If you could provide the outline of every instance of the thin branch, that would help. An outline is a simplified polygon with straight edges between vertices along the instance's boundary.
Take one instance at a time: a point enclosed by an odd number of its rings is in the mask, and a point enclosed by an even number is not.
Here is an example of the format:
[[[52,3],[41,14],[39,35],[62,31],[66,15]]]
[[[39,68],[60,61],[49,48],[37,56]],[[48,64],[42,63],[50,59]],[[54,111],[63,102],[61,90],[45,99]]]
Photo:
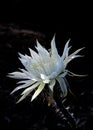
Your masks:
[[[32,29],[29,30],[25,29],[20,29],[16,28],[16,25],[15,28],[11,26],[12,25],[7,26],[0,24],[0,34],[3,34],[7,32],[10,32],[10,34],[18,35],[27,36],[33,36],[37,38],[39,37],[40,38],[45,38],[45,35],[42,33],[38,31],[31,31],[34,29],[30,30]]]

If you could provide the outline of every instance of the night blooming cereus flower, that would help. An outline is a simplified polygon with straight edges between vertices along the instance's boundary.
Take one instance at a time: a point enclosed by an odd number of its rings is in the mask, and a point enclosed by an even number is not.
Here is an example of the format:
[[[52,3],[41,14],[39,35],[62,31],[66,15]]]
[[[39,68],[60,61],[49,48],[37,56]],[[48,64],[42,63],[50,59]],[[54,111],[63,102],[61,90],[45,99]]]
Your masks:
[[[62,56],[59,55],[55,44],[55,36],[54,36],[51,42],[51,48],[49,52],[37,41],[37,45],[36,48],[37,52],[29,48],[29,49],[31,56],[25,55],[19,53],[19,58],[21,62],[25,68],[26,69],[20,69],[20,71],[13,72],[8,75],[9,77],[17,79],[20,79],[19,83],[18,81],[19,86],[14,89],[11,93],[13,93],[17,91],[17,90],[24,89],[24,91],[20,94],[22,95],[18,102],[22,101],[24,98],[34,90],[35,90],[34,94],[32,96],[31,101],[32,101],[41,93],[45,86],[47,84],[50,90],[53,92],[53,88],[55,85],[57,80],[57,83],[58,81],[60,87],[62,91],[63,97],[67,96],[68,89],[67,88],[65,76],[68,74],[72,75],[73,76],[79,76],[75,74],[66,69],[68,63],[75,58],[80,57],[82,56],[76,54],[81,51],[84,48],[81,48],[77,50],[71,54],[69,54],[69,49],[70,51],[71,45],[69,48],[69,41],[71,40],[68,40],[64,48]]]

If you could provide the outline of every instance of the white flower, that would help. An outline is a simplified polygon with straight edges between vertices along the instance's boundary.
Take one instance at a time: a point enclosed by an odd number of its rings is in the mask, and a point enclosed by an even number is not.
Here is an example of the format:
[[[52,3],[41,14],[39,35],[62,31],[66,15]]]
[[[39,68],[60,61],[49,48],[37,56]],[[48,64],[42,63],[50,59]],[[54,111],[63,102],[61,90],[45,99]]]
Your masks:
[[[55,36],[54,36],[51,42],[51,50],[49,53],[37,40],[37,44],[36,48],[37,52],[36,52],[29,48],[29,49],[31,56],[25,55],[19,53],[19,58],[21,62],[25,68],[26,69],[20,69],[20,71],[17,71],[9,74],[8,76],[12,78],[19,79],[21,80],[17,83],[20,84],[20,85],[13,90],[12,93],[17,92],[15,91],[22,89],[26,89],[22,92],[21,96],[22,95],[18,102],[22,101],[24,98],[34,90],[36,90],[35,91],[31,99],[32,102],[41,92],[44,88],[47,83],[52,92],[54,87],[56,83],[56,80],[59,84],[62,91],[63,96],[64,98],[67,94],[67,89],[65,77],[68,73],[69,74],[73,76],[78,76],[71,72],[66,69],[68,63],[75,58],[80,57],[82,56],[76,54],[81,51],[83,48],[77,50],[73,53],[69,55],[69,51],[71,47],[71,45],[69,48],[69,41],[71,40],[68,40],[64,48],[62,56],[59,55],[55,44]]]

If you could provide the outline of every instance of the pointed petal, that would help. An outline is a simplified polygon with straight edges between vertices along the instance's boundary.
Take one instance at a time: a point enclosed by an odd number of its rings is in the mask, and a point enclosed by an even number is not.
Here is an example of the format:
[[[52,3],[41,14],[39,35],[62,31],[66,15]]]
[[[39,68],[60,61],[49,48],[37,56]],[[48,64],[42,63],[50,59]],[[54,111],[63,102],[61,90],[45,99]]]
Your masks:
[[[59,77],[58,76],[57,80],[59,83],[61,90],[63,94],[63,97],[67,96],[67,87],[64,79]]]
[[[59,74],[64,71],[64,64],[63,59],[60,59],[58,65],[57,63],[56,70],[57,74]]]
[[[32,97],[31,101],[33,101],[41,92],[44,88],[45,84],[43,83],[41,83],[37,90],[35,92],[33,96]]]
[[[47,58],[51,57],[50,56],[49,52],[38,42],[38,39],[37,42],[37,47],[36,48],[40,56],[45,56]]]
[[[27,71],[30,72],[28,74],[32,77],[38,77],[40,72],[42,71],[43,73],[43,70],[41,66],[42,61],[41,60],[42,56],[40,59],[40,57],[36,52],[29,48],[29,50],[31,54],[32,58],[26,55],[25,56],[19,53],[19,54],[21,58],[19,58],[22,63]],[[43,59],[46,60],[46,58]],[[25,72],[27,73],[26,70]]]
[[[59,64],[63,62],[59,62],[61,61],[61,58],[59,54],[58,53],[55,42],[55,36],[54,36],[51,42],[51,62],[50,60],[51,64],[51,67],[53,71],[52,72],[56,70],[56,69],[60,69],[57,67],[61,65]]]
[[[25,59],[25,56],[23,54],[19,53],[18,53],[21,58],[24,59]]]
[[[25,56],[19,53],[20,56],[19,59],[27,71],[30,71],[30,67],[32,63],[32,61],[31,57],[30,57],[26,55]]]
[[[23,91],[21,95],[25,95],[23,94],[30,92],[31,93],[40,83],[41,82],[36,82],[36,83],[32,85]]]
[[[24,55],[20,53],[18,53],[20,57],[19,59],[21,59],[21,61],[24,60],[26,61],[31,60],[31,57],[27,55]]]
[[[30,94],[40,83],[35,83],[35,84],[23,91],[21,95],[24,95],[16,102],[18,103],[22,101],[22,100],[26,98],[26,96]]]
[[[68,56],[69,49],[72,47],[69,47],[70,38],[65,45],[64,50],[62,56],[63,59]]]
[[[28,94],[27,95],[25,94],[15,103],[18,103],[22,101],[24,98],[25,100],[25,98]]]
[[[59,60],[59,56],[60,57],[57,50],[55,42],[55,34],[51,42],[51,57],[55,59],[55,60]]]
[[[21,58],[19,58],[22,63],[27,71],[27,72],[25,71],[26,74],[31,76],[30,77],[36,76],[36,75],[40,75],[38,74],[39,72],[38,71],[39,62],[41,62],[39,61],[39,57],[38,54],[35,53],[33,50],[30,49],[31,52],[32,52],[33,58],[30,57],[26,55],[24,56],[22,54],[19,54],[22,55],[24,57],[24,59],[23,58],[22,59]],[[35,56],[34,54],[36,54]],[[37,55],[37,56],[36,56]],[[34,59],[33,58],[34,58]],[[39,61],[39,62],[38,61]],[[29,73],[28,72],[29,72]],[[27,73],[28,73],[28,74]]]
[[[34,82],[35,84],[35,81],[29,80],[25,83],[26,84],[20,85],[14,89],[11,93],[12,94],[20,89],[26,88],[27,87],[33,84]]]
[[[78,53],[83,49],[85,49],[83,48],[85,47],[81,48],[77,50],[73,53],[69,55],[69,56],[65,58],[64,63],[66,67],[68,63],[75,58],[80,57],[84,57],[81,55],[75,55]]]
[[[81,51],[81,50],[85,48],[86,47],[83,47],[77,50],[68,56],[72,56],[75,55]]]
[[[81,50],[85,48],[84,46],[83,48],[81,48],[77,50],[68,56],[68,59],[72,59],[76,57],[76,54],[80,52]],[[79,54],[77,57],[81,57]]]
[[[31,78],[24,73],[20,72],[15,71],[17,72],[15,72],[9,73],[8,76],[9,77],[17,79],[29,79]]]
[[[30,53],[33,59],[34,59],[38,61],[39,60],[39,56],[35,51],[30,48],[29,49]]]
[[[27,61],[26,60],[19,57],[19,59],[23,65],[25,67],[27,63]]]
[[[79,57],[84,57],[81,55],[74,55],[71,57],[68,56],[64,61],[65,66],[65,68],[67,64],[72,60]]]
[[[34,79],[34,81],[37,81],[38,79],[38,71],[37,73],[35,69],[30,67],[30,69],[31,70],[27,71],[23,69],[20,69],[21,71],[29,77],[31,78],[29,79],[33,79],[32,80]]]
[[[37,48],[39,58],[36,58],[38,59],[33,62],[37,65],[37,68],[39,72],[39,73],[43,73],[46,74],[47,72],[47,75],[50,71],[49,66],[50,61],[51,61],[49,52],[42,46],[41,46],[39,42],[37,40],[37,45],[36,50]]]
[[[33,80],[29,79],[31,80],[22,80],[17,82],[16,84],[25,84],[25,83],[33,81]],[[34,81],[34,82],[35,82],[36,81]]]

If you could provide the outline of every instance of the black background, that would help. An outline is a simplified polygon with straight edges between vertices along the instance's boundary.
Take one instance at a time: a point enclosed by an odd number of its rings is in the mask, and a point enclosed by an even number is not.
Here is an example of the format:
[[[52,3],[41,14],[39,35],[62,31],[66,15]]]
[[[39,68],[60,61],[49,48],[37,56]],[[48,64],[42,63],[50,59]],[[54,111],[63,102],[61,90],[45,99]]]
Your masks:
[[[0,34],[0,103],[0,108],[1,130],[23,129],[27,130],[30,129],[34,130],[33,124],[35,124],[39,127],[36,128],[41,130],[40,122],[43,118],[41,117],[45,114],[46,116],[47,109],[45,109],[45,106],[41,105],[41,107],[38,106],[38,101],[37,101],[31,105],[28,101],[16,106],[15,103],[16,98],[9,95],[15,86],[15,81],[6,77],[7,73],[14,71],[21,65],[18,60],[18,56],[17,54],[20,50],[21,54],[24,50],[24,52],[28,53],[28,47],[34,48],[35,40],[38,37],[42,44],[48,49],[50,46],[50,42],[54,34],[56,34],[56,43],[60,54],[62,54],[63,48],[67,40],[71,38],[72,51],[82,47],[86,48],[79,53],[85,57],[76,59],[67,67],[74,72],[81,74],[88,74],[88,77],[82,79],[82,80],[74,78],[68,78],[70,84],[74,93],[78,96],[80,94],[84,92],[88,93],[92,93],[93,89],[93,82],[92,77],[93,71],[92,54],[93,56],[92,43],[92,38],[93,22],[92,18],[93,14],[93,10],[91,6],[92,4],[89,2],[82,1],[82,3],[78,1],[71,2],[65,1],[66,2],[50,1],[52,2],[40,1],[16,0],[12,1],[12,0],[8,1],[2,0],[4,1],[0,1],[0,27],[4,27],[8,28],[6,30],[3,28],[0,32],[5,32]],[[35,32],[39,32],[41,35],[41,37],[36,36],[32,39],[26,36],[19,36],[14,35],[8,31],[9,27],[13,27],[13,28],[30,30]],[[93,102],[93,95],[89,96],[87,93],[83,98],[81,102],[85,106],[90,106]],[[93,117],[90,118],[90,124],[85,127],[89,130],[90,128]],[[34,104],[38,109],[33,110]],[[92,110],[93,113],[93,107]],[[31,45],[30,43],[31,40]]]

